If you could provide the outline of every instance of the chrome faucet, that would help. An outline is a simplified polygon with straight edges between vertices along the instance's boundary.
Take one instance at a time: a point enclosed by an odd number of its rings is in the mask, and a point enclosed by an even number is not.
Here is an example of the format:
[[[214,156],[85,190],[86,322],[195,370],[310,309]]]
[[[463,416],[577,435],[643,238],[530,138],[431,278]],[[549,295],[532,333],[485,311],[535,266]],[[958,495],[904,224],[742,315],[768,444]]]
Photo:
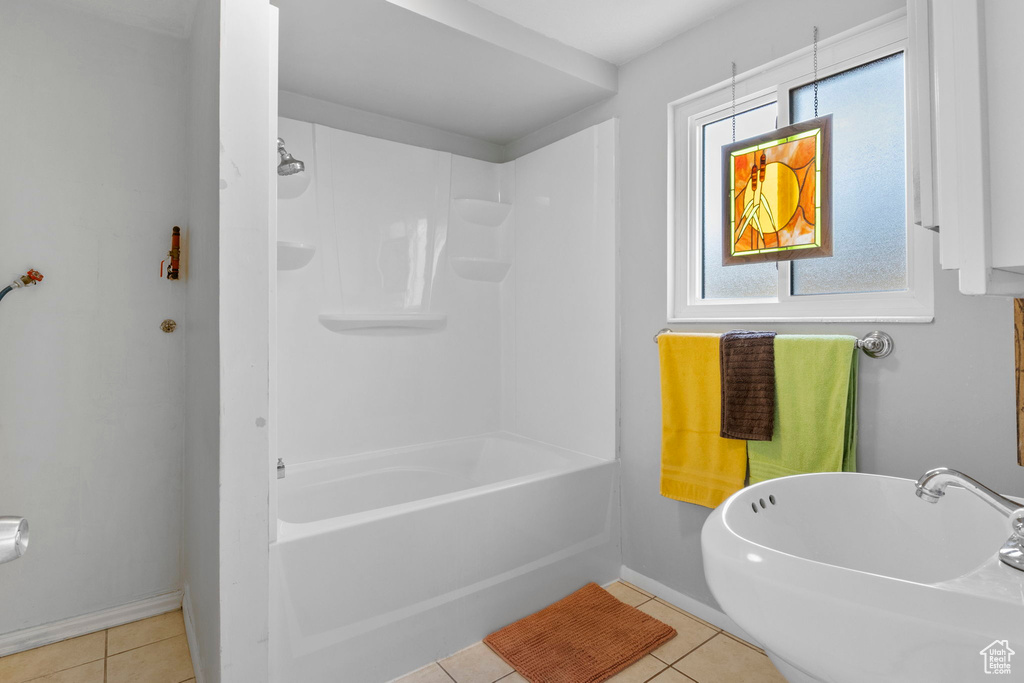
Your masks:
[[[945,495],[945,488],[950,484],[956,484],[969,491],[1006,516],[1010,523],[1011,536],[999,551],[999,559],[1004,563],[1016,569],[1024,571],[1024,505],[999,495],[976,480],[958,471],[949,468],[941,467],[930,470],[920,477],[916,484],[916,495],[924,501],[935,504]]]

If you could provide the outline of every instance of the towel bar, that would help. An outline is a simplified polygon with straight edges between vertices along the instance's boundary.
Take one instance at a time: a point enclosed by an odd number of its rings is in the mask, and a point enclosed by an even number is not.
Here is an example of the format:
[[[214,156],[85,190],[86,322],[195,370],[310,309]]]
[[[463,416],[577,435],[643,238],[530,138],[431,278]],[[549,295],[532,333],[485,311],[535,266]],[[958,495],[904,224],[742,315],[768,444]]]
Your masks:
[[[892,337],[884,332],[876,330],[856,342],[857,347],[870,357],[875,358],[882,358],[886,357],[892,353],[894,349],[894,343]],[[663,328],[653,337],[656,344],[659,336],[664,333],[670,333],[674,331],[668,328]]]

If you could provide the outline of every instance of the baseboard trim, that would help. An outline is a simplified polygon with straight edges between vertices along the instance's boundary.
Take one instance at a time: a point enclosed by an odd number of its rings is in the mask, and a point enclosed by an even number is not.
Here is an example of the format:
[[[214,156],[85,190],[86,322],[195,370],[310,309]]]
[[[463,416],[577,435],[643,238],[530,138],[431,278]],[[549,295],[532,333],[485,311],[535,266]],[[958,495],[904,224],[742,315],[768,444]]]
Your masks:
[[[677,591],[655,580],[645,576],[623,565],[620,573],[623,580],[627,581],[646,591],[671,603],[715,626],[761,648],[754,638],[747,633],[727,615],[718,609]]]
[[[112,608],[74,617],[67,619],[0,635],[0,656],[4,656],[143,619],[178,609],[182,603],[182,591],[174,591]]]
[[[182,600],[182,607],[187,639],[192,662],[194,676],[196,683],[204,683],[204,671],[201,665],[199,646],[196,634],[193,616],[193,611],[188,584],[185,584]]]

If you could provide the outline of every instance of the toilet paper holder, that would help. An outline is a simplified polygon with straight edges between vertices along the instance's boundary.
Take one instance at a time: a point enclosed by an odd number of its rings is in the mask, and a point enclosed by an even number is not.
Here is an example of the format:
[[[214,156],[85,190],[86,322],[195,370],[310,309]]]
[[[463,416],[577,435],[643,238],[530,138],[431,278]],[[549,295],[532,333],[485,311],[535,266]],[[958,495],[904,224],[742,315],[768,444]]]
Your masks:
[[[25,518],[14,516],[0,516],[0,564],[15,560],[22,556],[27,550],[29,542],[29,525]]]

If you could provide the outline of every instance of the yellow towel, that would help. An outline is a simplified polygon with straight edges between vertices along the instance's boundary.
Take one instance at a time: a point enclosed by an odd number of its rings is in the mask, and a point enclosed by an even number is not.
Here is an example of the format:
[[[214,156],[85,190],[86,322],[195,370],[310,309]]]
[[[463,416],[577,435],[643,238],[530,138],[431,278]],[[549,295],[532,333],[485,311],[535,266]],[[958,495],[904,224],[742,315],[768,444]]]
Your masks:
[[[719,356],[719,334],[661,334],[658,338],[661,367],[662,409],[662,441],[661,496],[714,508],[743,487],[746,470],[746,441],[721,438],[721,402]]]

